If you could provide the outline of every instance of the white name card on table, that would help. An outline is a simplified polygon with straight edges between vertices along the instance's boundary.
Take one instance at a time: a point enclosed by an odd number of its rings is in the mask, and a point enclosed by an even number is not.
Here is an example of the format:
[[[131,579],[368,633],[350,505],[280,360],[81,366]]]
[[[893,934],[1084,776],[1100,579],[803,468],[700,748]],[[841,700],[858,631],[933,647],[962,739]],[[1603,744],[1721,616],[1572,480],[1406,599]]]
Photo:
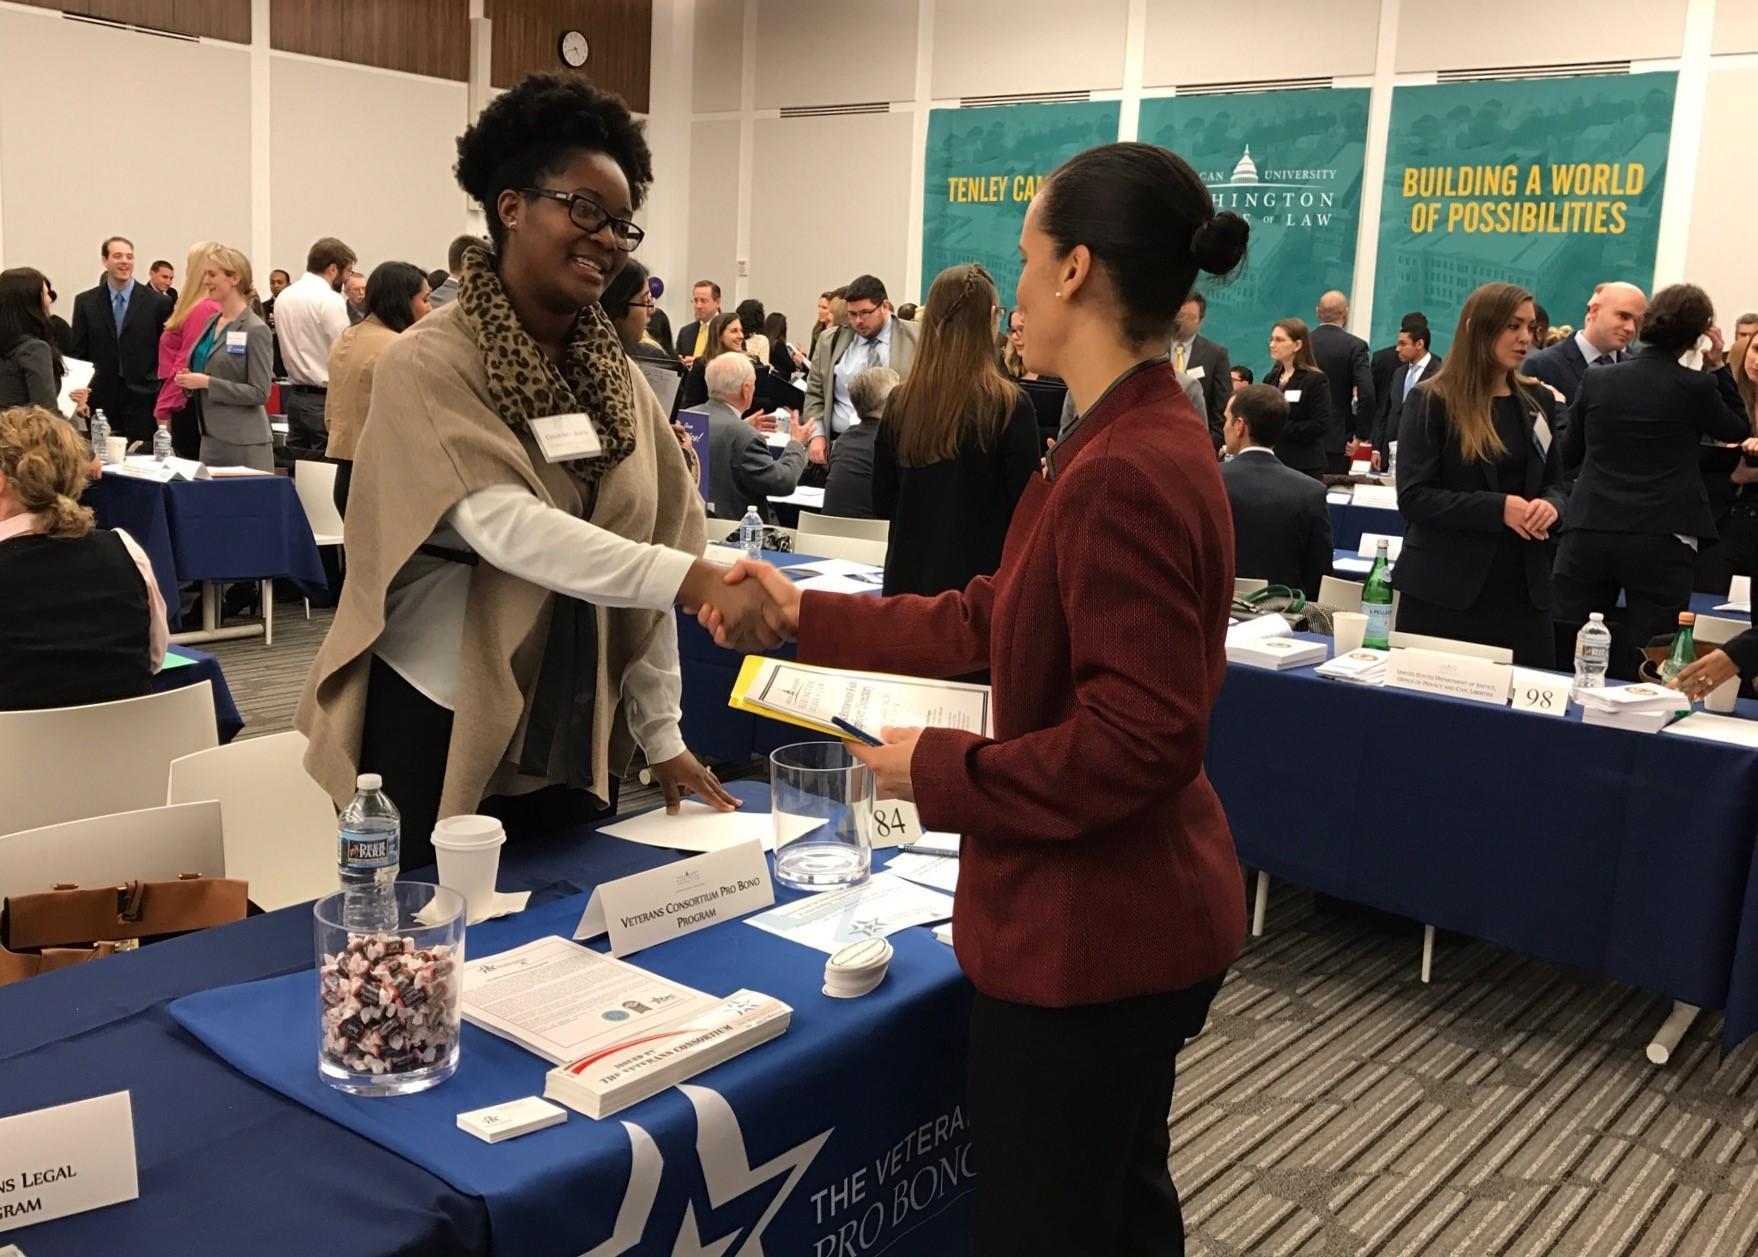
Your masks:
[[[0,1232],[92,1210],[139,1198],[136,1149],[130,1093],[121,1092],[0,1119]]]
[[[1352,493],[1347,486],[1340,489],[1333,489],[1327,492],[1327,503],[1333,505],[1349,505],[1352,500]]]
[[[870,846],[875,849],[914,845],[922,836],[923,831],[919,813],[913,801],[887,799],[875,801],[870,822]]]
[[[1404,537],[1385,534],[1363,532],[1358,547],[1358,556],[1366,558],[1377,558],[1377,543],[1382,540],[1386,541],[1388,546],[1388,562],[1396,562],[1400,556]]]
[[[1511,666],[1469,656],[1417,649],[1401,648],[1391,650],[1387,664],[1385,688],[1417,691],[1503,706],[1508,704],[1513,670]]]
[[[1514,668],[1512,675],[1511,704],[1513,709],[1560,717],[1565,716],[1569,705],[1572,679],[1568,676],[1532,669]]]
[[[1352,505],[1397,510],[1397,495],[1395,486],[1358,484],[1353,487]]]
[[[1351,464],[1349,470],[1349,475],[1363,476],[1372,475],[1371,461],[1366,459],[1354,459]]]
[[[728,848],[698,855],[600,885],[592,895],[573,938],[590,940],[608,932],[612,954],[618,958],[774,904],[774,887],[761,843],[752,839]]]

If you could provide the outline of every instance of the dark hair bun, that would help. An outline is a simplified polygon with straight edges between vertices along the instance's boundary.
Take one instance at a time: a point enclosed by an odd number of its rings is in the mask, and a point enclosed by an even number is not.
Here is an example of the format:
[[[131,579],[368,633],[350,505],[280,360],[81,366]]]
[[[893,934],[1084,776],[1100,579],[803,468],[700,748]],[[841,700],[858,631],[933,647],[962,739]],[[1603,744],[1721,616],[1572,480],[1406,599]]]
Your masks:
[[[1192,236],[1190,245],[1192,258],[1203,272],[1223,277],[1237,267],[1245,256],[1250,230],[1248,222],[1242,216],[1230,211],[1222,211],[1198,226]]]

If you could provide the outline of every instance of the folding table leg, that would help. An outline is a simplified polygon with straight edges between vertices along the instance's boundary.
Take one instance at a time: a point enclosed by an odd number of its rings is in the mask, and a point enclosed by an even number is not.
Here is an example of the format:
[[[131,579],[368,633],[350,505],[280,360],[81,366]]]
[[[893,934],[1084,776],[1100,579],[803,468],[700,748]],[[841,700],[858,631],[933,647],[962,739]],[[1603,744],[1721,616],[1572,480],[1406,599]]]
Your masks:
[[[1432,925],[1425,925],[1424,929],[1420,976],[1422,983],[1429,984],[1431,977],[1434,947],[1436,932]]]
[[[1264,930],[1270,886],[1269,874],[1260,869],[1256,875],[1256,884],[1252,928],[1252,937],[1262,937]]]
[[[264,580],[260,582],[259,591],[262,607],[264,626],[264,646],[272,646],[273,634],[273,580]]]
[[[1670,1012],[1655,1033],[1646,1050],[1647,1060],[1656,1065],[1665,1065],[1700,1012],[1699,1007],[1675,1000]]]

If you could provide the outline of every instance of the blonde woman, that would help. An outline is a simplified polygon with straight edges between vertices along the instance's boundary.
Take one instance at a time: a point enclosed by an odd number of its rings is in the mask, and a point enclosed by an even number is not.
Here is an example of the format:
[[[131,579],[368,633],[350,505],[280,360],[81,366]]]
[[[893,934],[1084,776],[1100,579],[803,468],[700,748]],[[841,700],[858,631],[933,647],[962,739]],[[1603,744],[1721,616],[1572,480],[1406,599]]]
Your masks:
[[[156,423],[171,426],[174,451],[180,457],[197,458],[200,442],[200,403],[176,383],[175,376],[187,367],[189,354],[200,334],[219,307],[207,294],[200,279],[220,245],[212,241],[203,241],[192,245],[187,256],[186,284],[159,338],[158,378],[163,382],[153,410]]]
[[[176,374],[175,383],[201,398],[200,459],[209,465],[242,466],[265,472],[274,470],[272,433],[265,406],[272,382],[272,345],[269,327],[250,307],[255,294],[250,263],[239,250],[219,245],[201,274],[200,283],[218,310],[206,322],[189,354],[188,368]]]
[[[162,662],[168,638],[165,607],[145,552],[124,532],[93,529],[91,512],[76,501],[87,481],[90,461],[83,439],[60,417],[39,405],[0,410],[0,710],[30,710],[88,704],[144,695]]]

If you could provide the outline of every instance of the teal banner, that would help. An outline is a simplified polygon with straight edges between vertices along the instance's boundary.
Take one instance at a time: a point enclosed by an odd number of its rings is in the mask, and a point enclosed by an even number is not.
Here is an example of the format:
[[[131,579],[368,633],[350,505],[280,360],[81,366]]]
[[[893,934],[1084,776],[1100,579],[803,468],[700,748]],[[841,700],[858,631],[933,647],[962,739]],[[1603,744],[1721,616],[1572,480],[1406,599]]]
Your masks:
[[[1487,281],[1513,282],[1533,291],[1556,323],[1579,324],[1592,289],[1600,282],[1618,280],[1648,288],[1652,281],[1677,75],[1668,73],[1401,87],[1394,92],[1380,228],[1373,319],[1375,346],[1391,343],[1403,313],[1426,313],[1435,334],[1435,348],[1444,352],[1466,296]]]
[[[935,276],[947,266],[976,261],[982,263],[995,278],[1002,308],[1012,307],[1019,271],[1018,240],[1026,209],[1042,180],[1064,161],[1087,148],[1117,140],[1120,109],[1118,101],[933,110],[930,115],[925,159],[922,300]]]
[[[1227,346],[1233,362],[1250,366],[1260,379],[1269,362],[1267,343],[1273,322],[1288,316],[1313,321],[1317,298],[1330,288],[1350,292],[1355,264],[1369,104],[1367,89],[1313,89],[1148,99],[1141,103],[1139,138],[1177,152],[1199,171],[1220,209],[1233,211],[1250,220],[1251,232],[1247,265],[1224,285],[1197,281],[1209,304],[1202,334]]]

